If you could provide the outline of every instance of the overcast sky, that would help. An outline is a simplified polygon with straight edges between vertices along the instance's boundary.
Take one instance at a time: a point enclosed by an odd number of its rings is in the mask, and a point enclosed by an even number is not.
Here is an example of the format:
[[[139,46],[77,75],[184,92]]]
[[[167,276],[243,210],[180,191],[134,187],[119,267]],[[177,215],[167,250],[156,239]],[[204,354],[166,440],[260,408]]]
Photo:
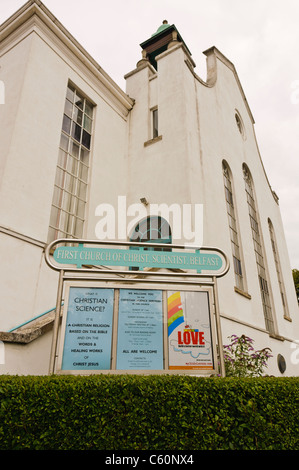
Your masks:
[[[215,45],[235,66],[254,118],[256,135],[263,162],[272,188],[278,196],[292,268],[299,268],[299,207],[299,25],[299,0],[181,0],[43,0],[47,7],[123,90],[126,86],[123,76],[134,68],[141,57],[140,43],[149,38],[166,18],[169,24],[175,24],[188,47],[196,64],[196,72],[202,79],[206,79],[206,58],[201,52]],[[0,24],[4,21],[26,2],[22,0],[0,0]]]

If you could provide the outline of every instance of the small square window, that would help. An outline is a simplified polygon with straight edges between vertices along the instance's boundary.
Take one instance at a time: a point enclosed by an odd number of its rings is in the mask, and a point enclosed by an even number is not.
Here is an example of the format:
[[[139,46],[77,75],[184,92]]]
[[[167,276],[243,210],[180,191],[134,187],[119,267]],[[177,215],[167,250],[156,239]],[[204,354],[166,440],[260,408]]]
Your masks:
[[[66,98],[65,103],[65,107],[64,111],[68,116],[72,117],[72,113],[73,107],[72,103],[68,100]]]
[[[69,141],[68,137],[63,134],[61,134],[60,144],[60,148],[63,150],[68,151],[68,145]]]
[[[80,218],[75,218],[74,223],[74,232],[75,236],[80,237],[80,233],[81,235],[83,231],[83,220],[79,219]]]
[[[80,159],[84,164],[88,166],[89,162],[89,153],[91,153],[87,150],[81,147]]]
[[[72,102],[74,101],[74,97],[75,91],[74,89],[70,84],[67,88],[67,96],[66,94],[67,99],[68,99]]]
[[[81,163],[80,166],[79,173],[79,177],[82,181],[87,182],[88,176],[88,167],[85,165]]]
[[[66,166],[67,158],[67,153],[64,151],[60,149],[59,150],[58,165],[63,168],[67,167]]]
[[[76,94],[75,103],[82,111],[83,109],[84,103],[84,99],[77,91]]]
[[[61,188],[65,187],[64,186],[65,172],[61,169],[58,167],[57,166],[55,180],[55,185]]]
[[[87,132],[91,133],[92,122],[90,118],[88,116],[84,115],[84,122],[83,126],[85,130],[86,129]]]
[[[78,160],[70,156],[69,157],[67,163],[67,165],[66,170],[70,173],[75,176],[77,176]]]
[[[58,207],[62,206],[61,205],[62,199],[62,195],[63,193],[61,189],[56,186],[55,186],[54,190],[53,199],[53,204]]]
[[[88,149],[90,149],[91,137],[91,135],[87,132],[84,130],[83,129],[82,144],[83,145]]]
[[[90,117],[92,117],[93,107],[87,100],[85,103],[85,113]]]
[[[81,126],[82,126],[82,124],[83,112],[75,106],[74,109],[73,119]]]
[[[59,209],[56,207],[52,206],[52,208],[50,218],[50,225],[55,228],[58,227],[59,221]]]
[[[77,158],[79,158],[79,153],[80,147],[77,143],[72,140],[71,141],[71,148],[70,150],[71,154]]]
[[[80,181],[79,180],[78,189],[78,197],[84,201],[86,201],[87,187],[88,186],[84,183]]]
[[[71,124],[71,120],[68,116],[64,115],[63,120],[62,128],[64,132],[67,132],[65,133],[70,134]]]
[[[72,137],[79,142],[80,142],[81,136],[81,131],[82,129],[79,125],[74,122],[73,121],[72,130]]]

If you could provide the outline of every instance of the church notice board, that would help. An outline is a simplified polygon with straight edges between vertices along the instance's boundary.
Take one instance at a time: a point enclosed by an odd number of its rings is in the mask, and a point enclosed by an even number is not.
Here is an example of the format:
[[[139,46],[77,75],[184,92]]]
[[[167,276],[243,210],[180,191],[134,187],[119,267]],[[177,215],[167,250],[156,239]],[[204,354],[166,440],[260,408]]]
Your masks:
[[[211,307],[211,292],[207,290],[191,290],[178,286],[169,289],[122,286],[100,287],[94,283],[81,285],[75,284],[66,286],[64,311],[60,339],[57,372],[70,373],[106,373],[110,372],[153,373],[196,373],[211,374],[217,372],[215,362],[215,329]]]

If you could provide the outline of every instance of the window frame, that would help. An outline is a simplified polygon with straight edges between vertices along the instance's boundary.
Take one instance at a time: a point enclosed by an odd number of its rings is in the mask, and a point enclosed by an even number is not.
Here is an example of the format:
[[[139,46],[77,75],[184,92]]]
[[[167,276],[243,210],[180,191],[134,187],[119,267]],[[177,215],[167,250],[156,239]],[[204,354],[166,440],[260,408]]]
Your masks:
[[[168,248],[167,245],[172,243],[171,227],[167,220],[161,216],[153,216],[148,216],[142,219],[136,224],[131,233],[130,237],[130,241],[138,242],[142,242],[145,244],[144,248],[137,248],[142,250],[163,251],[171,251],[171,248]],[[155,243],[159,244],[164,243],[166,248],[162,248],[147,247],[146,244],[149,243]],[[164,224],[168,232],[168,236],[163,238],[162,233],[162,228]],[[160,233],[162,237],[151,237],[153,232]],[[158,221],[157,227],[153,227],[150,223],[155,221]],[[138,271],[140,269],[137,267],[131,267],[130,270],[134,271]],[[146,230],[140,231],[140,227],[145,226]],[[150,234],[149,238],[144,236],[149,233]],[[139,236],[135,235],[139,233]],[[133,248],[136,249],[136,247]]]
[[[263,240],[259,215],[252,176],[250,170],[245,163],[242,167],[244,180],[247,203],[250,222],[251,232],[256,261],[257,271],[262,304],[266,329],[270,335],[277,336],[277,330],[274,307],[271,288],[270,279],[267,266],[266,253]]]
[[[280,294],[281,294],[281,300],[283,308],[284,314],[284,319],[291,320],[290,316],[289,311],[286,293],[284,282],[282,274],[281,266],[277,243],[276,236],[273,224],[270,218],[268,218],[268,223],[270,239],[276,271]]]
[[[231,170],[226,160],[222,160],[222,169],[224,185],[224,192],[226,205],[231,246],[234,271],[236,287],[237,292],[241,291],[242,292],[247,293],[247,283],[242,246],[241,244],[237,208],[235,202],[235,194]]]
[[[48,237],[48,243],[58,238],[81,238],[83,234],[86,208],[88,193],[89,173],[91,154],[91,142],[93,129],[94,113],[94,104],[75,86],[69,82],[67,88],[65,99],[59,148],[54,185],[52,201]],[[83,140],[85,133],[89,135],[88,142]],[[88,124],[89,134],[84,126],[85,119]]]
[[[152,139],[154,139],[158,137],[159,135],[159,131],[158,112],[158,107],[156,107],[151,110],[152,119],[151,120],[152,132],[151,130]]]
[[[171,226],[164,217],[157,215],[150,215],[138,221],[133,229],[130,236],[130,241],[138,242],[151,243],[161,243],[170,244],[172,243]],[[163,225],[166,229],[168,234],[167,238],[165,235],[163,237]],[[158,234],[158,237],[151,237],[154,232]],[[138,237],[133,235],[140,233]],[[149,232],[150,236],[146,237]],[[157,224],[154,223],[157,221]]]

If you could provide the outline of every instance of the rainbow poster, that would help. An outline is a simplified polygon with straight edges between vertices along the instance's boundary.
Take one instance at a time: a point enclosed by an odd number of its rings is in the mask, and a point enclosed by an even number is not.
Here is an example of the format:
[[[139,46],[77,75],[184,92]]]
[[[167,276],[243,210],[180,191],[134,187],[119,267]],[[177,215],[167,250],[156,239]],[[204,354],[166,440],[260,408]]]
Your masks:
[[[184,322],[184,317],[180,292],[176,292],[169,296],[168,299],[167,303],[168,309],[168,335],[169,337],[174,330],[174,329]]]
[[[205,370],[209,371],[214,369],[214,364],[210,315],[209,301],[207,292],[174,291],[167,291],[168,329],[168,335],[169,369],[184,370]]]

